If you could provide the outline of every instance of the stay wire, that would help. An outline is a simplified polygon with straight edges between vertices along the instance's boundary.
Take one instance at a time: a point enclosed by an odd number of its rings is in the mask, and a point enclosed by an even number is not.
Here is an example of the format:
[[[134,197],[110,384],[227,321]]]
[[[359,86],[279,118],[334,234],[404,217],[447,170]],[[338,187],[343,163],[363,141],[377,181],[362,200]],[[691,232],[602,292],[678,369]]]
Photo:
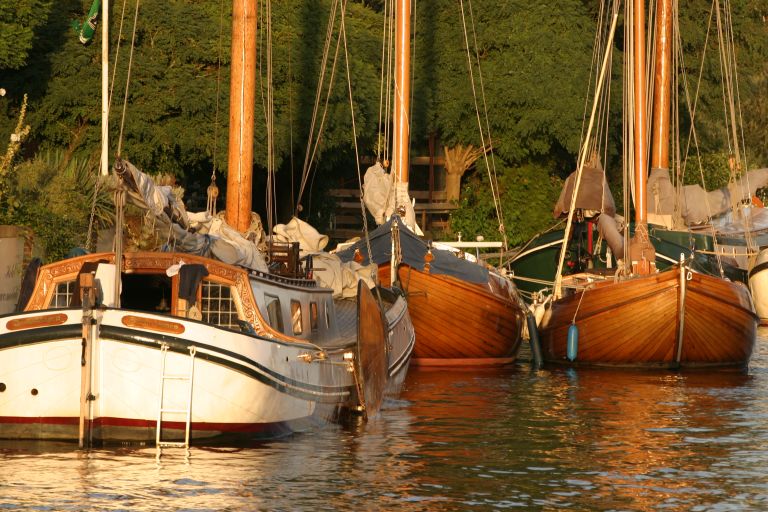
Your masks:
[[[360,194],[360,204],[362,213],[363,227],[369,264],[372,262],[372,250],[363,195],[362,184],[363,180],[360,165],[359,149],[358,147],[354,105],[351,82],[350,61],[348,51],[345,24],[345,18],[346,0],[343,0],[341,10],[340,35],[341,40],[343,37],[345,62],[347,78],[347,84],[351,116],[353,141],[356,160],[356,167],[358,178],[358,183]],[[380,295],[378,300],[381,301]]]
[[[131,75],[132,65],[135,46],[135,42],[137,27],[137,22],[140,4],[140,0],[136,0],[136,4],[134,16],[134,20],[129,57],[126,79],[125,93],[124,97],[121,120],[118,141],[117,152],[118,158],[121,154],[122,144],[126,114],[128,94]]]
[[[218,160],[219,124],[221,87],[221,67],[222,57],[223,35],[224,7],[224,1],[220,0],[219,13],[219,39],[218,44],[217,67],[216,90],[215,116],[214,121],[214,137],[213,160],[213,167],[211,177],[212,183],[215,182],[218,165]]]
[[[497,182],[489,164],[487,155],[489,148],[487,144],[480,113],[474,76],[473,66],[468,37],[467,27],[465,15],[464,0],[460,0],[460,6],[464,40],[465,41],[468,66],[476,114],[484,159],[489,177],[494,205],[499,225],[499,231],[502,237],[505,252],[508,248],[508,244],[501,211],[500,198]],[[474,19],[472,19],[473,34],[474,32]],[[477,51],[477,44],[475,38],[475,47]],[[471,6],[471,0],[469,1]]]
[[[320,126],[316,129],[322,93],[325,86],[325,78],[327,71],[330,52],[330,46],[333,40],[333,32],[339,0],[335,0],[329,17],[323,54],[315,100],[308,138],[301,182],[295,205],[297,211],[307,183],[308,178],[319,149],[331,95],[335,78],[336,68],[340,46],[340,37],[336,41],[336,46],[325,98],[324,108],[320,122]],[[315,133],[318,134],[315,140]]]

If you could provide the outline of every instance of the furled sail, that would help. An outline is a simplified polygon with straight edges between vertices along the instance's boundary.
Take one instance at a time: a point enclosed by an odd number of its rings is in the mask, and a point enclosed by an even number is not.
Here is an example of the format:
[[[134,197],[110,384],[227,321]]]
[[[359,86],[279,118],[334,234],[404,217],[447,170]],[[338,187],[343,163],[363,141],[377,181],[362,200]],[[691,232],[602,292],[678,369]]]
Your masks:
[[[605,178],[605,174],[600,163],[591,161],[583,167],[578,193],[574,208],[583,210],[585,218],[591,218],[603,213],[612,217],[616,214],[615,203]],[[566,217],[570,208],[573,189],[576,179],[577,171],[573,171],[567,178],[553,212],[555,218]]]
[[[174,196],[171,186],[157,186],[152,179],[126,160],[118,159],[115,163],[115,171],[123,180],[128,190],[128,196],[135,205],[152,213],[156,222],[155,229],[169,238],[169,243],[175,250],[217,259],[225,263],[242,266],[253,270],[268,271],[265,260],[252,236],[243,236],[219,217],[213,217],[204,212],[196,214],[187,214],[183,202]]]
[[[757,190],[768,185],[768,168],[751,170],[727,187],[709,191],[698,185],[687,185],[682,188],[682,195],[680,203],[680,214],[686,225],[702,224],[714,220],[718,217],[729,212],[733,203],[750,200]],[[674,188],[669,177],[669,172],[665,169],[653,169],[648,182],[649,212],[664,215],[672,215],[675,211],[675,197]]]

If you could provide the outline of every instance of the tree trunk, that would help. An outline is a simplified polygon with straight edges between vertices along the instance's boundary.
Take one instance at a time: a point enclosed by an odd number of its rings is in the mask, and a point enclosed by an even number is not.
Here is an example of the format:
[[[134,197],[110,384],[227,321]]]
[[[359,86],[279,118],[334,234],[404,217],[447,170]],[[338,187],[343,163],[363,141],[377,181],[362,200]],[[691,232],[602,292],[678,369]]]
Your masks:
[[[472,145],[465,146],[458,145],[453,148],[444,147],[445,159],[446,181],[446,199],[449,201],[458,201],[460,196],[461,179],[463,175],[485,151]]]

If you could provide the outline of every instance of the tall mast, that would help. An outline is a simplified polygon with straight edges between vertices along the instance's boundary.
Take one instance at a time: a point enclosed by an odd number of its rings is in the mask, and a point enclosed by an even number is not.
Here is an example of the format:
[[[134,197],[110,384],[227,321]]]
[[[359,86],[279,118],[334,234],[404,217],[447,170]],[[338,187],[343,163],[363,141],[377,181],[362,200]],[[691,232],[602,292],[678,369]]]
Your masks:
[[[644,0],[633,0],[633,75],[634,145],[635,205],[635,233],[630,243],[629,254],[633,272],[641,274],[649,274],[655,270],[655,250],[649,239],[646,219],[647,215],[646,189],[647,183],[647,150],[646,135],[647,131],[646,108],[645,30],[645,17]]]
[[[408,175],[409,169],[409,122],[408,115],[410,108],[410,34],[411,0],[397,0],[395,27],[395,83],[394,106],[393,139],[393,170],[396,174],[396,182],[407,185],[409,179]]]
[[[647,122],[645,113],[646,109],[645,27],[644,0],[633,0],[634,10],[633,16],[634,40],[633,54],[634,60],[633,78],[634,102],[634,161],[636,196],[636,208],[635,219],[637,225],[646,224],[646,214],[647,210],[646,197],[647,148],[646,144]]]
[[[256,28],[257,20],[257,9],[256,0],[233,0],[232,40],[228,166],[226,208],[226,222],[241,232],[247,231],[251,221],[253,146],[255,99]]]
[[[108,70],[109,48],[109,39],[108,24],[109,26],[108,12],[109,0],[103,0],[102,7],[102,65],[101,69],[102,87],[102,98],[101,145],[101,167],[100,172],[103,177],[109,174],[108,146],[108,125],[109,103],[109,83]]]
[[[672,25],[672,0],[659,0],[657,7],[656,47],[654,89],[654,98],[652,128],[651,169],[669,169],[669,131],[670,123],[671,73]]]

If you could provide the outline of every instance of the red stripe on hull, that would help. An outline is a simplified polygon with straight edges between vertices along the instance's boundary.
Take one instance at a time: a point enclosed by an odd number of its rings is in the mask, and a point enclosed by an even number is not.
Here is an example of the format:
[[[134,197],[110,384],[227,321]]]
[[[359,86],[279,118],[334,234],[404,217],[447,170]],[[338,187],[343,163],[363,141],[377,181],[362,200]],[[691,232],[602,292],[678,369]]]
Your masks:
[[[320,421],[309,418],[303,418],[290,422],[260,423],[228,423],[192,422],[190,426],[191,438],[198,441],[209,441],[223,439],[259,439],[282,436],[294,431],[303,429]],[[79,434],[79,417],[9,417],[0,417],[0,439],[39,439],[77,441]],[[93,440],[100,443],[121,442],[154,443],[156,436],[156,420],[103,417],[89,422]],[[185,423],[178,421],[163,421],[163,439],[184,438]]]

